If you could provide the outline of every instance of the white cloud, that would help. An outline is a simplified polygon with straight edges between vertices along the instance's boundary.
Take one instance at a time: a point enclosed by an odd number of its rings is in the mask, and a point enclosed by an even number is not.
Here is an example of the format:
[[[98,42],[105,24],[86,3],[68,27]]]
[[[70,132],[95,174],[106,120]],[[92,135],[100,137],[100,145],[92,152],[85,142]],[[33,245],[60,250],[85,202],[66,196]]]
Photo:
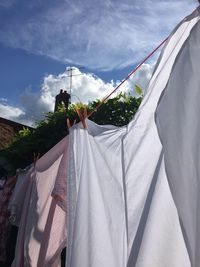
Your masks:
[[[102,97],[114,88],[112,83],[106,83],[98,77],[91,73],[82,73],[79,69],[74,67],[73,69],[72,88],[72,102],[81,102],[85,103]],[[58,94],[60,89],[63,89],[69,91],[70,82],[69,77],[69,69],[65,69],[67,70],[63,73],[58,75],[47,75],[44,80],[42,87],[42,97],[46,99],[51,107],[53,106],[55,95]]]
[[[69,86],[69,72],[66,68],[65,72],[58,75],[54,75],[50,74],[45,76],[39,93],[33,92],[30,87],[26,89],[21,96],[21,107],[17,108],[10,106],[6,104],[1,104],[0,112],[1,116],[10,119],[23,123],[30,125],[33,125],[35,121],[42,119],[45,112],[52,111],[54,110],[55,100],[55,96],[59,93],[60,89],[68,90]],[[88,101],[92,101],[98,98],[102,98],[114,88],[112,83],[106,83],[102,80],[91,73],[81,73],[80,70],[74,67],[73,70],[73,74],[75,74],[72,81],[72,102],[80,102],[87,103]]]
[[[27,88],[21,96],[21,103],[20,107],[14,107],[5,103],[0,104],[0,111],[1,117],[3,117],[29,125],[34,125],[34,122],[39,120],[43,118],[44,112],[53,111],[55,102],[55,96],[59,93],[60,89],[69,90],[69,72],[67,68],[66,71],[60,74],[56,75],[50,74],[45,76],[39,93],[36,93],[31,90],[31,88]],[[92,101],[96,99],[101,99],[109,94],[119,83],[118,80],[115,84],[112,80],[110,83],[105,83],[103,80],[91,73],[83,73],[78,69],[74,67],[73,72],[74,75],[72,81],[72,102],[80,102],[87,103],[88,101]],[[145,90],[152,71],[152,67],[148,64],[144,64],[141,69],[136,72],[134,76],[129,79],[116,93],[121,92],[130,92],[134,95],[134,84],[137,84],[141,86],[143,90]]]
[[[57,2],[45,1],[42,7],[41,1],[36,1],[34,8],[35,12],[30,7],[30,3],[24,2],[25,10],[21,17],[13,19],[9,22],[1,25],[0,34],[0,41],[9,46],[21,48],[36,54],[45,55],[60,61],[84,65],[88,67],[109,70],[123,67],[133,65],[139,61],[163,39],[166,37],[175,26],[179,20],[192,11],[197,4],[196,0],[142,0],[138,1],[134,0],[123,0],[125,1],[114,0],[90,1],[92,0],[82,1],[76,0],[74,1],[65,0]]]
[[[4,103],[0,103],[0,115],[1,117],[15,121],[17,121],[18,118],[22,115],[24,115],[24,113],[20,108],[16,107],[14,107],[10,105]]]
[[[145,95],[145,93],[153,71],[154,65],[152,64],[143,64],[138,71],[135,72],[124,84],[120,89],[121,91],[129,93],[127,92],[129,92],[133,95],[137,95],[135,92],[135,85],[138,85],[142,90]]]
[[[136,72],[130,79],[129,83],[132,89],[134,84],[138,85],[142,88],[143,92],[145,92],[148,86],[148,84],[152,74],[154,66],[152,65],[147,64],[143,64],[141,67],[140,71]]]

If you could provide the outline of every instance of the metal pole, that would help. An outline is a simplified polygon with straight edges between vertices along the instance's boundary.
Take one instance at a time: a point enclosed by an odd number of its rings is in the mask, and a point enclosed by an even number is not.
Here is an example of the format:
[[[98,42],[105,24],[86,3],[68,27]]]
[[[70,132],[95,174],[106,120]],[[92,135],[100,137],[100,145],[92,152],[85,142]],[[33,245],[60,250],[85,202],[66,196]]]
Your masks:
[[[70,91],[69,89],[70,93],[70,97],[71,96],[72,84],[72,69],[73,71],[72,66],[69,70],[70,72],[70,76],[69,74],[70,78],[70,85],[69,87]]]
[[[79,74],[75,75],[77,74],[73,75],[73,70],[76,70],[72,68],[74,67],[69,67],[71,68],[67,68],[69,69],[67,70],[69,74],[67,77],[69,77],[69,93],[71,98],[72,92],[72,77],[75,76],[79,76],[84,74]],[[79,69],[83,69],[85,67],[79,67]],[[71,104],[71,100],[70,98],[70,102]]]

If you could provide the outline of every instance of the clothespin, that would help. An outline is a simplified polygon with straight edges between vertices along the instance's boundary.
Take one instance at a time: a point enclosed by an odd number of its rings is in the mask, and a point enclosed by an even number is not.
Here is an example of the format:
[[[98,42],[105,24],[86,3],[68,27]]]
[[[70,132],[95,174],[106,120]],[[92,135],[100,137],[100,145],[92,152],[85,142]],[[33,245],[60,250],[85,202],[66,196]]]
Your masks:
[[[80,120],[82,123],[84,129],[87,129],[88,127],[85,120],[88,116],[86,107],[84,107],[83,115],[80,110],[81,109],[76,108],[76,111]],[[69,118],[67,118],[67,125],[68,129],[70,128],[76,124],[76,120],[75,119],[72,126]]]
[[[75,119],[72,126],[71,123],[68,117],[67,119],[67,125],[68,129],[75,125],[76,124],[76,120]]]
[[[68,129],[71,128],[71,123],[68,117],[67,120],[67,125]]]
[[[87,112],[87,108],[85,106],[84,109],[84,118],[86,119],[88,116]]]
[[[84,109],[83,115],[77,107],[76,110],[76,111],[80,120],[82,123],[84,129],[87,129],[88,128],[85,120],[87,117],[87,110],[85,106]]]
[[[56,194],[54,194],[53,197],[56,201],[61,202],[65,201],[64,200],[64,196]]]
[[[33,160],[34,165],[35,167],[36,163],[40,156],[40,153],[37,153],[37,157],[35,152],[34,151]]]

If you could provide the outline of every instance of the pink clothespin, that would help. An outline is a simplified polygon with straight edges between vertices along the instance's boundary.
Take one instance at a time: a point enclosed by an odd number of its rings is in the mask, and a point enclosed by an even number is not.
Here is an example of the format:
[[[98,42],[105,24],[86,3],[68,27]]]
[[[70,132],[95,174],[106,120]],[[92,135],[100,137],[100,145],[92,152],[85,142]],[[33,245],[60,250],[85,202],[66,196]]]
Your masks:
[[[82,123],[84,129],[87,129],[88,127],[86,123],[87,114],[87,110],[85,106],[84,109],[83,115],[77,107],[76,110],[76,111],[80,120]]]
[[[68,129],[71,128],[71,123],[68,117],[67,120],[67,125]]]
[[[34,165],[35,167],[36,163],[38,160],[40,156],[40,153],[37,153],[37,157],[35,152],[34,151],[33,160]]]
[[[68,129],[75,125],[76,124],[76,120],[75,119],[72,126],[69,118],[67,118],[67,125]]]

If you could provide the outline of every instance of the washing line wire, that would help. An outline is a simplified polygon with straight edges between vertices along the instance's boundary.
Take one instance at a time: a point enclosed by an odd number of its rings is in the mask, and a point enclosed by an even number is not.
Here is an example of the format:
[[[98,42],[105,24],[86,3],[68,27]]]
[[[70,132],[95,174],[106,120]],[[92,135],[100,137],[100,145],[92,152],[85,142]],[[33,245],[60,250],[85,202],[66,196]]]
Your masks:
[[[168,37],[162,41],[147,57],[132,70],[122,81],[122,82],[117,85],[114,89],[114,90],[110,92],[107,96],[103,98],[97,106],[88,114],[86,118],[88,118],[103,105],[108,98],[120,88],[118,87],[121,87],[125,82],[126,81],[143,65],[150,57],[152,57],[155,52],[167,41],[169,37]]]

